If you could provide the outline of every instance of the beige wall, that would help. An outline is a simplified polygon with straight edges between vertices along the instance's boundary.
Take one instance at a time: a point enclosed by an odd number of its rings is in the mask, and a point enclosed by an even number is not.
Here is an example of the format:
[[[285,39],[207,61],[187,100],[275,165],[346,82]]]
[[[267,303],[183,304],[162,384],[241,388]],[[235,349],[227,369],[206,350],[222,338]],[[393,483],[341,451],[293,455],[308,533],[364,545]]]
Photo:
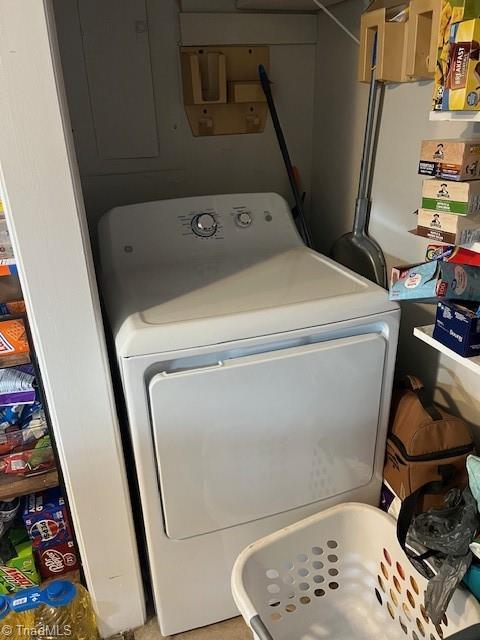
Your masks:
[[[101,162],[98,157],[86,73],[77,0],[55,0],[55,10],[66,85],[90,229],[95,234],[97,221],[101,214],[114,206],[150,200],[208,194],[263,191],[278,192],[290,199],[289,186],[270,119],[263,134],[193,138],[183,108],[179,59],[179,34],[178,4],[176,0],[146,0],[152,79],[154,87],[159,150],[158,157]],[[300,169],[305,189],[310,193],[310,176],[312,152],[313,98],[316,44],[284,44],[270,46],[271,76],[275,83],[273,91],[292,157]],[[190,2],[186,3],[190,9],[202,4],[217,8],[220,3]]]
[[[346,37],[324,16],[320,14],[317,59],[315,118],[313,142],[312,197],[312,220],[317,241],[322,250],[328,251],[336,237],[351,229],[359,168],[368,86],[356,83],[356,71],[358,47]],[[420,204],[421,178],[417,174],[420,141],[424,138],[449,137],[480,135],[480,126],[430,122],[428,118],[432,89],[431,82],[401,84],[386,87],[372,195],[371,233],[382,245],[390,264],[421,261],[425,253],[427,242],[408,233],[417,224],[414,212]],[[464,417],[480,427],[480,375],[466,372],[462,366],[439,354],[412,336],[413,326],[431,323],[435,307],[428,305],[404,304],[398,363],[400,372],[408,370],[422,375],[431,388],[437,386],[436,399],[461,412]],[[362,6],[358,0],[349,0],[332,10],[353,28],[357,28]]]

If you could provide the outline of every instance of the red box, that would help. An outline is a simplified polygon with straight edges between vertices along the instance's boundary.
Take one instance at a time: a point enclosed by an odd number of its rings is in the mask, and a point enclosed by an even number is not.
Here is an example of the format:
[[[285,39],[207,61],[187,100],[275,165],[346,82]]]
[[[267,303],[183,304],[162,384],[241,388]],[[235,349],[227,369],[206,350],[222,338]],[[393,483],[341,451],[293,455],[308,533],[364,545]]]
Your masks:
[[[49,548],[37,550],[34,552],[37,568],[41,575],[42,579],[48,579],[60,576],[64,574],[79,569],[79,564],[78,553],[72,540],[65,543],[51,546]]]

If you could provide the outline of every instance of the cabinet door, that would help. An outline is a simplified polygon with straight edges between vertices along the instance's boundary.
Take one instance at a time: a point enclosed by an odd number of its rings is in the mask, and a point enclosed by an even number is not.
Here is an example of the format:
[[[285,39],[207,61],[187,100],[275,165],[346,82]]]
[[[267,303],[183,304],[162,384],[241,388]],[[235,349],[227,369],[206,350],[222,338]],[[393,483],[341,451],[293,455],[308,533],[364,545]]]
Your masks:
[[[144,0],[79,0],[79,10],[90,98],[99,156],[105,159],[151,157],[158,156],[158,138],[151,68],[147,13]]]
[[[150,408],[167,535],[177,540],[236,525],[296,508],[355,489],[368,483],[372,477],[376,444],[386,343],[382,335],[368,334],[232,359],[208,368],[157,374],[149,384]]]

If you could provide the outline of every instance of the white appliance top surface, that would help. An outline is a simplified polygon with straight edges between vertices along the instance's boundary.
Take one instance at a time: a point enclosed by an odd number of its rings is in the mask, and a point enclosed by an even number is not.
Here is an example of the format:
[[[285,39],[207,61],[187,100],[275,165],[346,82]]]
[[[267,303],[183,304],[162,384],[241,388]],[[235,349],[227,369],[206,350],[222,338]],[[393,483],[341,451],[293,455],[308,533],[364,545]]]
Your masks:
[[[389,301],[384,290],[303,245],[296,232],[286,202],[274,194],[242,194],[237,196],[221,196],[167,201],[114,209],[104,216],[99,230],[105,298],[119,356],[143,355],[212,344],[326,324],[387,311],[398,307]],[[191,231],[194,218],[204,211],[209,211],[218,226],[213,236],[201,238]],[[239,227],[237,218],[240,213],[248,212],[248,227]]]

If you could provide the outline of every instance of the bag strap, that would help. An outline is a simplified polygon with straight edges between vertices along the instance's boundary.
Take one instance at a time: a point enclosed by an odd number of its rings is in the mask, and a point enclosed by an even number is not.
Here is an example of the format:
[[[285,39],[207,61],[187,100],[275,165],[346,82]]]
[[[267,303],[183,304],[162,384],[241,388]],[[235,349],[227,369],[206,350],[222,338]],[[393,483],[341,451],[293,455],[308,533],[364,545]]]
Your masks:
[[[452,635],[448,636],[448,640],[478,640],[480,637],[480,622],[474,625],[457,632]]]
[[[430,551],[422,556],[413,556],[406,550],[406,540],[408,531],[416,512],[416,509],[421,499],[428,494],[440,494],[452,481],[456,472],[454,465],[439,465],[437,469],[438,473],[441,477],[441,480],[436,480],[428,482],[421,486],[404,499],[402,502],[397,523],[397,537],[400,545],[408,557],[412,557],[416,560],[421,560],[431,555]]]
[[[443,419],[443,416],[436,406],[432,404],[427,400],[425,388],[422,381],[417,377],[408,373],[400,383],[403,388],[414,392],[418,398],[422,406],[434,421],[438,421]]]

